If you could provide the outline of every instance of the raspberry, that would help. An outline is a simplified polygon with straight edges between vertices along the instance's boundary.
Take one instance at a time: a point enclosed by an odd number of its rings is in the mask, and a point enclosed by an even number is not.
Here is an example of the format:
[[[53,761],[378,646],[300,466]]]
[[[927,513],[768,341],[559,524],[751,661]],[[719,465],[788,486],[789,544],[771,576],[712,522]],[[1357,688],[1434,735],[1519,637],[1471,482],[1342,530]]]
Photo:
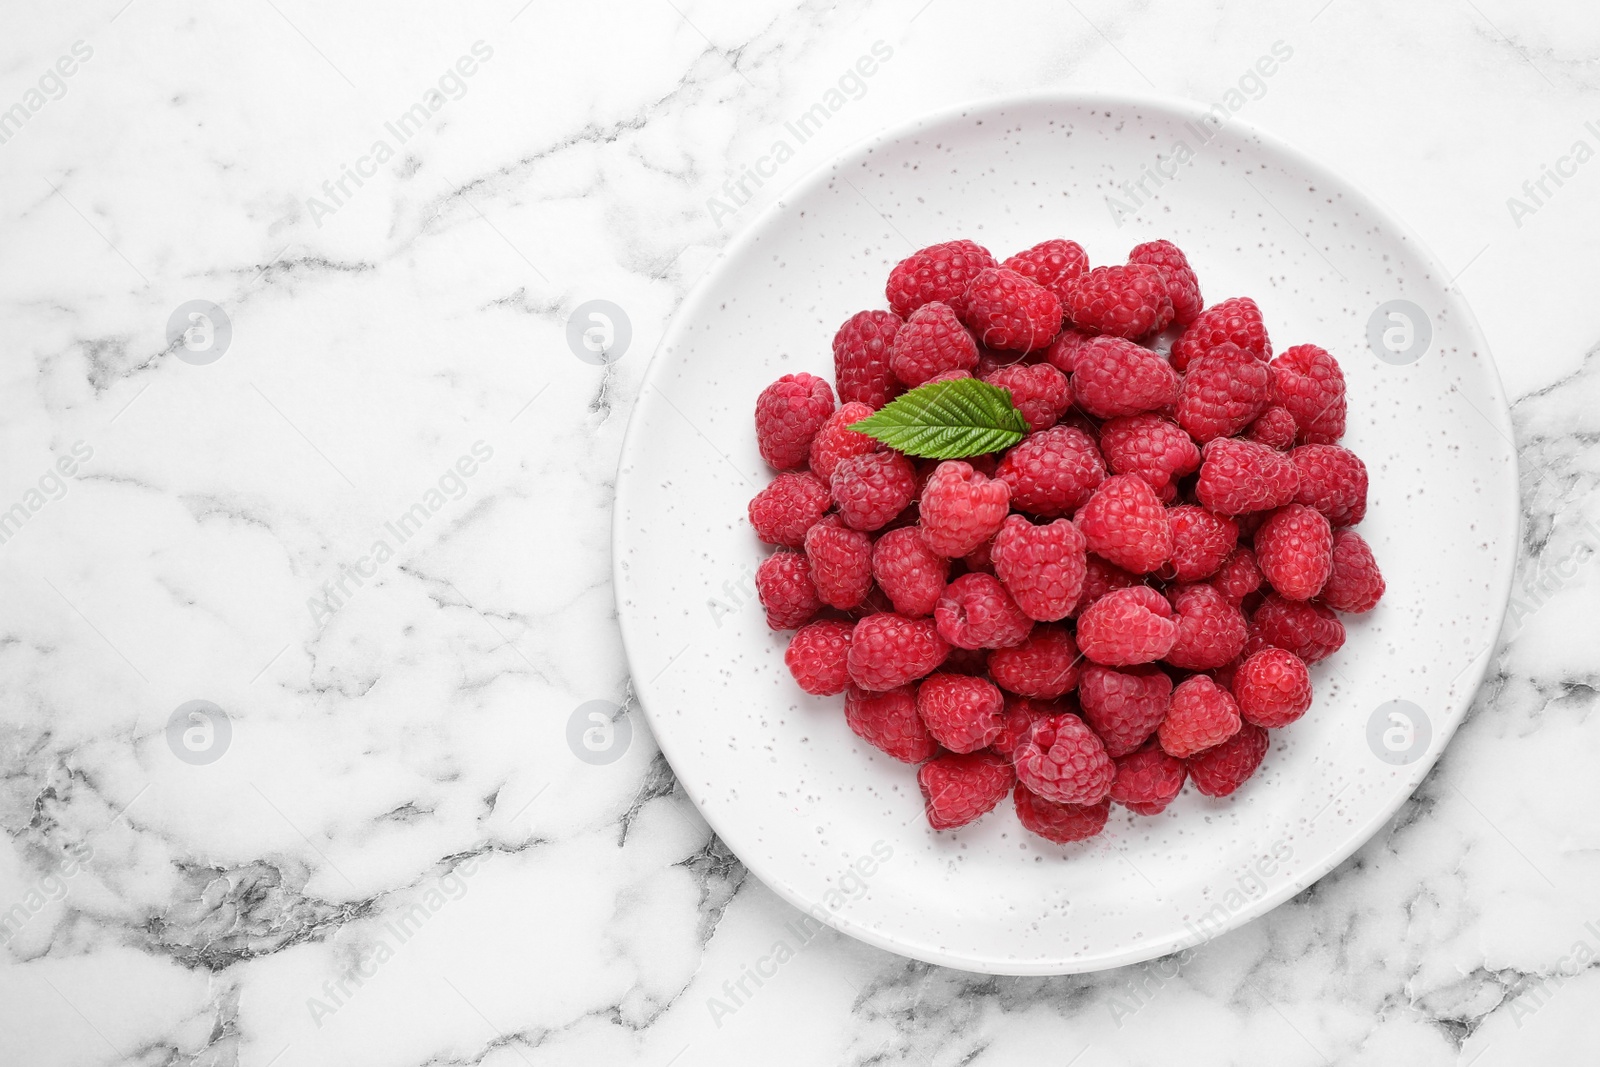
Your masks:
[[[1077,514],[1075,522],[1091,552],[1135,574],[1146,574],[1155,571],[1171,558],[1174,542],[1166,511],[1147,482],[1134,475],[1116,475],[1106,479]]]
[[[1293,416],[1288,409],[1276,404],[1269,404],[1246,429],[1244,435],[1246,439],[1264,444],[1281,451],[1286,451],[1293,447],[1297,432]]]
[[[1232,343],[1263,362],[1271,359],[1272,351],[1259,307],[1251,298],[1232,298],[1221,302],[1201,312],[1174,344],[1172,350],[1172,364],[1179,371],[1186,370],[1191,360],[1210,348],[1223,343]]]
[[[1009,647],[1021,643],[1027,636],[1034,623],[1018,607],[996,577],[982,573],[968,573],[956,579],[947,586],[935,609],[935,617],[940,636],[951,645],[968,649]]]
[[[1320,604],[1287,600],[1270,593],[1256,609],[1251,619],[1253,641],[1259,641],[1261,647],[1278,647],[1294,653],[1309,665],[1326,658],[1341,647],[1345,639],[1345,631],[1342,623],[1332,611]]]
[[[1132,574],[1091,553],[1086,557],[1085,579],[1079,606],[1086,606],[1113,590],[1142,584],[1140,577]]]
[[[1242,725],[1238,733],[1222,744],[1187,761],[1189,775],[1199,792],[1207,796],[1220,798],[1230,795],[1255,772],[1264,758],[1268,745],[1268,733],[1259,727],[1247,723]]]
[[[1061,519],[1036,527],[1023,516],[1013,514],[1007,518],[994,540],[991,555],[996,573],[1021,610],[1036,621],[1050,622],[1066,618],[1078,604],[1086,569],[1086,539],[1070,520]]]
[[[936,673],[924,678],[917,690],[917,709],[928,729],[939,742],[952,752],[969,753],[988,746],[1001,731],[1003,724],[1003,696],[995,684],[984,678],[958,674]]]
[[[896,335],[890,351],[890,366],[896,377],[906,386],[916,387],[948,371],[959,370],[970,371],[978,362],[977,346],[950,306],[941,302],[934,302],[920,308],[912,314]]]
[[[972,279],[984,268],[996,266],[995,258],[983,247],[969,240],[954,240],[919,250],[895,266],[891,272],[886,287],[886,295],[892,311],[903,318],[925,305],[935,301],[950,303],[957,301]]]
[[[1052,518],[1074,511],[1084,503],[1105,478],[1105,466],[1092,438],[1080,428],[1066,426],[1056,426],[1028,436],[1006,453],[997,465],[995,477],[1009,486],[1011,506],[1041,517]]]
[[[1004,705],[1001,730],[991,742],[990,749],[1011,761],[1016,748],[1025,737],[1035,721],[1049,714],[1061,713],[1053,703],[1004,694]]]
[[[1082,347],[1096,335],[1087,334],[1068,327],[1060,333],[1046,350],[1045,358],[1048,363],[1064,373],[1071,374],[1076,368],[1076,358]]]
[[[1080,245],[1071,240],[1051,239],[1010,257],[1001,263],[1002,267],[1015,272],[1050,290],[1064,302],[1071,287],[1089,268],[1088,257]]]
[[[917,713],[914,687],[907,685],[883,692],[867,692],[852,686],[846,690],[845,707],[846,722],[856,735],[896,759],[909,763],[919,763],[932,757],[939,751],[939,746]]]
[[[1161,813],[1179,793],[1187,776],[1187,768],[1184,762],[1166,753],[1158,744],[1153,742],[1115,760],[1115,773],[1110,792],[1110,799],[1141,815],[1152,816]]]
[[[1299,482],[1295,502],[1313,507],[1325,515],[1332,526],[1347,526],[1359,523],[1366,513],[1368,475],[1364,463],[1352,452],[1340,446],[1328,444],[1307,444],[1294,449],[1289,455],[1298,470]]]
[[[983,380],[992,385],[1009,391],[1013,403],[1023,415],[1031,432],[1036,432],[1052,427],[1071,406],[1071,391],[1066,376],[1049,364],[1018,364],[1002,367],[984,375]]]
[[[1014,792],[1014,804],[1019,821],[1026,829],[1057,844],[1067,844],[1091,838],[1101,832],[1109,816],[1110,804],[1109,799],[1091,804],[1061,804],[1045,799],[1030,791],[1019,783]]]
[[[835,408],[832,389],[825,380],[806,373],[783,376],[763,390],[758,398],[755,411],[756,433],[760,453],[767,463],[778,470],[798,469],[806,465],[812,439]]]
[[[1314,509],[1303,504],[1290,504],[1273,512],[1256,533],[1254,543],[1258,566],[1267,581],[1279,595],[1288,600],[1309,600],[1320,591],[1331,573],[1333,545],[1332,531],[1326,517]]]
[[[871,614],[857,622],[852,635],[847,662],[852,681],[862,690],[886,691],[927,676],[943,662],[949,649],[931,620],[910,618],[890,613]]]
[[[1163,576],[1179,582],[1191,582],[1210,577],[1218,571],[1236,548],[1239,534],[1238,526],[1232,519],[1217,515],[1197,505],[1179,505],[1169,509],[1167,513],[1173,536],[1173,549],[1170,564],[1162,570]]]
[[[844,404],[825,421],[813,439],[809,451],[810,471],[826,484],[830,482],[835,469],[845,459],[878,451],[883,447],[876,439],[853,430],[850,426],[872,414],[872,409],[863,403],[853,401]]]
[[[918,782],[924,796],[929,825],[936,831],[953,829],[968,824],[997,806],[1010,790],[1015,780],[1011,766],[1003,759],[991,753],[944,755],[925,764],[918,770]]]
[[[840,326],[833,339],[832,347],[839,398],[842,403],[862,403],[875,410],[899,394],[903,388],[890,369],[889,359],[893,341],[902,324],[900,317],[889,311],[870,310],[857,313]]]
[[[1026,640],[1013,647],[993,650],[988,657],[988,670],[995,683],[1012,693],[1025,697],[1046,700],[1058,698],[1073,689],[1078,683],[1078,651],[1070,631],[1066,627],[1057,625],[1042,625],[1034,628]]]
[[[1156,732],[1161,748],[1169,754],[1181,759],[1190,757],[1222,743],[1239,731],[1241,723],[1237,707],[1231,695],[1206,675],[1193,675],[1182,682],[1173,691],[1170,708]]]
[[[1241,545],[1224,562],[1210,583],[1232,603],[1237,605],[1260,587],[1262,580],[1253,549]]]
[[[1320,593],[1322,603],[1335,610],[1353,613],[1369,612],[1378,602],[1386,587],[1370,547],[1361,536],[1352,530],[1341,528],[1333,532],[1332,565],[1330,574]]]
[[[1255,653],[1242,662],[1235,673],[1231,687],[1241,716],[1247,722],[1264,728],[1280,728],[1297,720],[1310,708],[1313,698],[1312,682],[1306,664],[1291,652],[1277,648],[1267,648]]]
[[[1201,462],[1200,451],[1187,432],[1171,420],[1155,414],[1140,414],[1110,419],[1102,426],[1099,445],[1107,465],[1113,473],[1138,475],[1160,494],[1170,488],[1177,479],[1196,470]]]
[[[923,488],[919,505],[924,540],[933,551],[948,558],[964,556],[996,533],[1009,511],[1010,492],[1005,481],[988,478],[963,461],[946,461],[939,464]]]
[[[778,551],[767,557],[756,569],[755,583],[759,600],[765,610],[768,627],[774,630],[796,629],[811,619],[822,605],[810,575],[806,557],[794,551]]]
[[[1237,658],[1244,649],[1248,632],[1247,620],[1241,610],[1227,600],[1221,592],[1206,583],[1179,587],[1172,597],[1177,622],[1177,639],[1165,658],[1166,663],[1181,669],[1208,670],[1224,666]]]
[[[1174,306],[1160,269],[1147,264],[1097,267],[1082,275],[1069,289],[1066,301],[1066,312],[1073,325],[1086,332],[1104,334],[1116,337],[1138,339],[1163,329],[1173,320]]]
[[[1155,267],[1160,272],[1173,305],[1173,322],[1181,326],[1188,326],[1202,312],[1203,304],[1197,277],[1182,251],[1170,241],[1159,240],[1135,246],[1127,258],[1130,264],[1144,264]]]
[[[749,521],[763,543],[799,548],[803,543],[805,532],[826,513],[831,505],[831,498],[822,482],[810,473],[781,473],[751,500],[748,507]]]
[[[832,475],[831,486],[840,517],[847,526],[862,531],[876,531],[890,522],[910,503],[916,491],[916,473],[912,464],[902,453],[886,450],[851,457],[840,462]]]
[[[1271,395],[1271,375],[1268,366],[1234,344],[1224,343],[1211,348],[1192,360],[1184,378],[1176,409],[1177,421],[1197,442],[1203,443],[1214,438],[1232,436],[1251,424],[1266,407]]]
[[[906,527],[887,532],[877,540],[872,549],[871,569],[878,586],[890,599],[896,612],[909,616],[926,616],[932,613],[948,581],[949,561],[927,547],[919,528]]]
[[[805,553],[810,565],[810,577],[820,600],[827,605],[845,610],[858,606],[868,596],[872,586],[871,561],[871,539],[867,534],[845,527],[837,515],[828,515],[807,530],[804,541]]]
[[[1345,431],[1346,415],[1345,383],[1337,361],[1325,350],[1315,345],[1306,344],[1292,347],[1272,361],[1273,401],[1289,410],[1297,425],[1297,440],[1303,443],[1331,444],[1338,441]]]
[[[1038,719],[1016,748],[1014,763],[1018,780],[1032,792],[1044,799],[1061,804],[1096,804],[1107,796],[1115,768],[1099,738],[1077,715],[1059,714]]]
[[[1270,510],[1292,501],[1298,489],[1298,472],[1288,456],[1263,444],[1231,438],[1219,438],[1205,444],[1196,492],[1200,503],[1212,511],[1231,516],[1247,512]]]
[[[1082,612],[1078,620],[1076,636],[1080,650],[1088,659],[1105,666],[1127,666],[1155,661],[1165,656],[1171,649],[1177,635],[1177,627],[1170,604],[1159,592],[1146,586],[1133,586],[1112,591],[1090,604]]]
[[[1004,268],[990,267],[980,271],[969,284],[961,298],[961,318],[984,346],[996,349],[1024,352],[1045,347],[1058,334],[1062,323],[1061,300],[1055,293],[1018,273]]]
[[[1179,398],[1180,380],[1170,365],[1157,354],[1133,342],[1115,337],[1101,337],[1087,343],[1076,353],[1075,368],[1070,380],[1074,402],[1087,413],[1099,418],[1133,415],[1168,407]]]
[[[1117,669],[1089,663],[1083,669],[1079,682],[1079,695],[1084,717],[1102,740],[1109,755],[1119,757],[1132,752],[1152,736],[1164,718],[1170,705],[1173,683],[1169,675],[1157,666],[1149,665]]]
[[[801,627],[792,638],[785,654],[785,663],[802,690],[813,695],[836,695],[844,692],[849,683],[847,659],[853,625],[845,621],[828,619],[809,623]]]

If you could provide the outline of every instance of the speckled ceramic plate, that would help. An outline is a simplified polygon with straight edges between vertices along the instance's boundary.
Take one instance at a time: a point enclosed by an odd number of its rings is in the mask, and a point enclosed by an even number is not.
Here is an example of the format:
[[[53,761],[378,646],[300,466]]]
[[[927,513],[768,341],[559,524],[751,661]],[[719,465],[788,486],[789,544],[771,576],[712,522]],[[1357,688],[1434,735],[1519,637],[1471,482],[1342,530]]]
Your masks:
[[[626,439],[618,481],[613,545],[619,614],[637,693],[660,746],[711,826],[760,879],[818,920],[894,952],[969,970],[1014,974],[1066,973],[1123,965],[1175,951],[1248,921],[1309,886],[1374,834],[1422,778],[1463,716],[1493,649],[1508,594],[1517,542],[1516,467],[1507,405],[1482,334],[1444,271],[1401,223],[1333,171],[1236,119],[1221,124],[1186,102],[1043,93],[940,113],[861,145],[797,184],[732,244],[678,313],[651,366]],[[1120,262],[1135,243],[1166,236],[1188,251],[1209,301],[1250,294],[1261,304],[1275,348],[1315,341],[1338,355],[1348,381],[1351,415],[1347,440],[1371,470],[1370,513],[1362,527],[1389,579],[1386,600],[1369,616],[1349,619],[1347,645],[1315,669],[1316,705],[1303,720],[1275,734],[1262,770],[1231,799],[1210,801],[1189,787],[1160,817],[1141,818],[1116,807],[1104,835],[1085,843],[1059,847],[1023,831],[1008,803],[958,833],[928,830],[913,771],[858,741],[844,723],[841,698],[811,699],[794,686],[782,662],[787,635],[768,632],[750,580],[765,551],[745,520],[746,501],[769,479],[752,436],[752,405],[760,389],[782,373],[805,370],[832,378],[830,336],[853,311],[882,305],[886,272],[913,249],[956,237],[974,238],[1002,256],[1055,235],[1078,239],[1096,263]]]

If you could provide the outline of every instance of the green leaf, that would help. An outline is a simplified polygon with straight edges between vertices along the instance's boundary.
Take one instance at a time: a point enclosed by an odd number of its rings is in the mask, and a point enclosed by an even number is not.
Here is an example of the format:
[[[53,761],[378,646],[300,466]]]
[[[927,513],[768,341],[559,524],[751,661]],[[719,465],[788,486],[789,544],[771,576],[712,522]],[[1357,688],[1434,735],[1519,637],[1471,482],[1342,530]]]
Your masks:
[[[1021,412],[1014,405],[1009,391],[975,379],[965,378],[924,384],[902,395],[868,417],[850,425],[853,430],[868,435],[907,455],[939,459],[956,459],[1000,451],[1017,444],[1025,435],[1028,427]]]

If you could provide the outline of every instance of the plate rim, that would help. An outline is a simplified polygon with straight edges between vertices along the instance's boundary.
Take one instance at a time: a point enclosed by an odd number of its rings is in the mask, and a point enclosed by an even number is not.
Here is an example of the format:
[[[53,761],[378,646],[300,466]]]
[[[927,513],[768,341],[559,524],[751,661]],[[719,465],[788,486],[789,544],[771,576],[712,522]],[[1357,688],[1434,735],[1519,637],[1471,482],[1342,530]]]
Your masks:
[[[1457,290],[1452,306],[1480,354],[1494,402],[1489,416],[1507,445],[1514,498],[1505,539],[1512,548],[1492,578],[1494,642],[1463,674],[1470,677],[1430,752],[1409,766],[1409,785],[1302,875],[1256,897],[1202,937],[1184,937],[1087,956],[1043,961],[1022,961],[951,954],[926,945],[911,945],[809,900],[763,864],[752,863],[732,845],[695,788],[673,767],[674,777],[710,827],[752,875],[789,904],[852,937],[896,955],[967,972],[1013,976],[1050,976],[1095,972],[1138,963],[1194,948],[1254,921],[1321,879],[1374,837],[1415,792],[1443,754],[1480,691],[1485,675],[1501,649],[1505,619],[1520,551],[1522,521],[1520,467],[1508,396],[1486,337],[1463,291]],[[972,114],[1040,104],[1144,108],[1189,121],[1211,112],[1195,100],[1161,94],[1072,89],[1042,89],[983,96],[923,113],[854,141],[788,184],[718,250],[673,312],[644,369],[619,452],[611,519],[612,593],[632,691],[662,755],[671,767],[674,757],[650,709],[653,681],[641,681],[635,658],[636,639],[623,602],[623,539],[629,533],[619,520],[628,491],[624,474],[637,448],[641,413],[659,403],[648,394],[664,353],[677,344],[732,257],[754,243],[776,217],[788,210],[788,200],[823,183],[844,167],[867,159],[878,146],[906,138],[921,130]],[[1295,161],[1308,176],[1334,183],[1361,200],[1392,232],[1411,245],[1428,272],[1441,279],[1450,278],[1439,258],[1399,214],[1360,183],[1284,138],[1234,115],[1226,126]]]

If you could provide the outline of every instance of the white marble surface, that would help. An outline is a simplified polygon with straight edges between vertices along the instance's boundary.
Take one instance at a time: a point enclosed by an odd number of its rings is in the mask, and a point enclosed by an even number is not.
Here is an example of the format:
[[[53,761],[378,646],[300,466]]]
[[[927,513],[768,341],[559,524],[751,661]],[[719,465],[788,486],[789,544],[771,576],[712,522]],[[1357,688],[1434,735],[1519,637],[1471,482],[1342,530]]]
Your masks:
[[[1578,140],[1600,149],[1600,22],[1586,5],[1437,0],[1416,3],[1000,4],[979,18],[954,0],[803,6],[644,0],[605,4],[327,5],[113,0],[16,8],[0,36],[0,112],[19,102],[28,116],[0,145],[1,511],[22,504],[0,550],[0,914],[7,922],[0,980],[0,1063],[48,1065],[797,1064],[1225,1063],[1526,1064],[1592,1050],[1600,934],[1595,625],[1600,307],[1591,294],[1600,220],[1600,159],[1561,164]],[[1514,395],[1527,513],[1526,582],[1474,713],[1398,820],[1334,873],[1270,915],[1179,960],[1063,979],[992,979],[910,963],[824,930],[800,945],[790,909],[743,871],[686,804],[636,711],[626,752],[606,765],[579,760],[566,742],[569,717],[584,702],[627,700],[609,578],[610,475],[649,352],[675,306],[717,248],[785,185],[857,138],[946,103],[1037,86],[1114,88],[1216,100],[1277,39],[1295,56],[1242,114],[1340,167],[1406,217],[1460,277]],[[893,56],[732,215],[708,206],[880,40]],[[609,369],[577,360],[564,341],[568,312],[592,297],[617,302],[633,322],[631,348]],[[220,304],[233,329],[222,358],[196,366],[167,341],[168,315],[190,299]],[[185,762],[167,743],[168,716],[192,699],[224,708],[232,733],[215,763]],[[783,938],[798,950],[746,998],[730,992]],[[1571,173],[1534,203],[1521,188],[1558,164]],[[386,127],[420,101],[426,120],[404,140]],[[346,167],[372,173],[331,200]],[[420,503],[404,541],[387,527]]]

